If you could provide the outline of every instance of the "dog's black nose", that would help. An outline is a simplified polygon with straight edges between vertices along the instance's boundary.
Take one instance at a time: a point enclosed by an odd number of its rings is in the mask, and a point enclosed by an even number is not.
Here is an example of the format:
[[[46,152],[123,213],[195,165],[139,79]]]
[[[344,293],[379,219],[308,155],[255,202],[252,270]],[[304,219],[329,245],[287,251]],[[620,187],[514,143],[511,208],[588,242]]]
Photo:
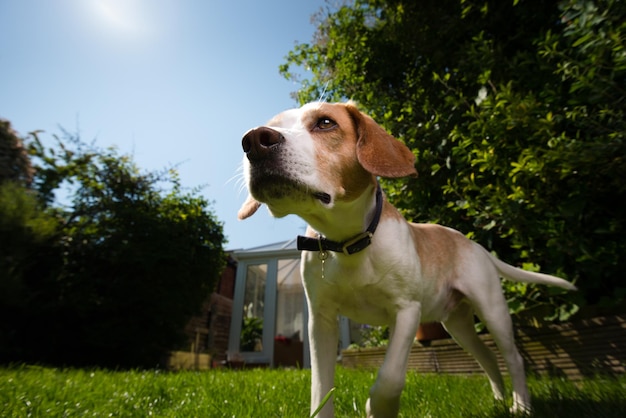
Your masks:
[[[277,131],[273,129],[265,127],[259,127],[250,130],[243,136],[242,143],[243,151],[246,153],[247,157],[250,161],[259,160],[267,158],[272,150],[285,141],[285,137]]]

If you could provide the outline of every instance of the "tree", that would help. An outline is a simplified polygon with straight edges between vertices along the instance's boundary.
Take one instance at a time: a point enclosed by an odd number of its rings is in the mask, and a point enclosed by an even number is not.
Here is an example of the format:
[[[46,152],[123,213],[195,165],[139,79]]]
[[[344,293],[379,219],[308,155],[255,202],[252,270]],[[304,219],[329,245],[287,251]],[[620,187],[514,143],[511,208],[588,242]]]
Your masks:
[[[15,325],[21,321],[15,319],[28,314],[24,308],[31,305],[32,298],[42,289],[30,289],[31,277],[45,278],[54,271],[52,265],[42,262],[55,252],[52,242],[61,222],[52,214],[45,212],[34,191],[28,188],[33,179],[33,170],[27,149],[8,121],[0,120],[0,315],[3,319],[0,323],[0,360],[4,357],[13,358],[21,352],[23,348],[29,346],[28,336],[26,332],[21,332]]]
[[[32,181],[33,172],[27,152],[20,138],[12,128],[10,122],[5,120],[0,119],[0,184],[8,180],[28,184]]]
[[[319,26],[312,42],[295,46],[280,69],[287,79],[298,79],[302,67],[311,72],[296,97],[302,103],[322,97],[329,100],[354,99],[368,113],[415,152],[420,179],[385,181],[388,197],[410,219],[422,222],[438,222],[461,230],[508,261],[575,280],[582,292],[564,298],[559,292],[524,284],[504,283],[513,313],[538,305],[552,306],[551,318],[565,319],[583,303],[615,305],[625,300],[626,288],[620,281],[620,260],[626,248],[625,213],[616,202],[624,200],[625,111],[624,82],[626,75],[625,31],[626,4],[614,0],[545,2],[540,0],[481,1],[447,0],[413,2],[398,0],[357,0],[352,4],[324,10],[317,17]]]
[[[190,317],[197,313],[219,277],[224,263],[222,226],[209,210],[209,203],[194,192],[184,193],[174,169],[159,173],[142,173],[129,156],[121,156],[113,149],[99,150],[71,136],[59,140],[56,149],[44,147],[35,132],[29,145],[36,169],[33,184],[49,213],[54,213],[60,220],[47,261],[47,274],[26,274],[22,294],[28,295],[12,327],[18,335],[12,340],[19,350],[2,353],[14,360],[41,361],[60,364],[126,367],[152,367],[159,364],[166,352],[179,347],[185,340],[183,329]],[[71,208],[54,207],[54,192],[64,184],[71,184]]]

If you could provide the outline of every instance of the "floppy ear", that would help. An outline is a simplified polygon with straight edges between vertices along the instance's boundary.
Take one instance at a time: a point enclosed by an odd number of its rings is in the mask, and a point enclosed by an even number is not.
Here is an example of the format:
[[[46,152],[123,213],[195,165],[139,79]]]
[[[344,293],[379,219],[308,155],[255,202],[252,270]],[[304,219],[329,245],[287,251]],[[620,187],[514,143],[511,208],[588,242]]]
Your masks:
[[[249,194],[246,200],[238,212],[238,219],[241,220],[245,219],[253,215],[258,209],[262,204],[256,200]]]
[[[410,176],[417,176],[417,171],[414,166],[415,158],[413,154],[406,145],[389,134],[370,117],[359,111],[351,102],[345,105],[356,124],[358,137],[357,148],[357,158],[364,169],[377,176],[392,178],[396,178]]]

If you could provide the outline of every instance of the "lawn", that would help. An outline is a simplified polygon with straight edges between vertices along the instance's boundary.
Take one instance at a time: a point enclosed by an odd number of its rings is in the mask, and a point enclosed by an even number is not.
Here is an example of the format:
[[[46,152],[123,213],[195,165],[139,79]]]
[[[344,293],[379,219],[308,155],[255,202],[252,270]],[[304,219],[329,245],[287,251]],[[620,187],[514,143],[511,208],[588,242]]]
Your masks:
[[[256,370],[240,371],[218,370],[203,372],[126,371],[58,369],[34,366],[0,367],[0,417],[13,417],[135,416],[180,417],[308,417],[309,372],[300,370]],[[421,375],[410,371],[402,400],[401,417],[509,417],[505,406],[492,400],[488,382],[484,376],[451,376]],[[556,378],[530,378],[529,383],[537,417],[591,417],[595,418],[626,417],[626,377],[615,378],[595,377],[576,383]],[[375,376],[375,371],[338,369],[335,396],[336,414],[339,418],[364,416],[364,405],[369,387]]]

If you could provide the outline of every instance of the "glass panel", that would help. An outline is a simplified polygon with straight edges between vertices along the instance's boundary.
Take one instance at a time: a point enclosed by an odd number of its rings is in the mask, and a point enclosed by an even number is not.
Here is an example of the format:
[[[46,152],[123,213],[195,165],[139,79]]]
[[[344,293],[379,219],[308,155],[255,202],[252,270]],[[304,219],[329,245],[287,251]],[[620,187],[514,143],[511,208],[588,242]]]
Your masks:
[[[302,366],[303,360],[304,304],[304,291],[301,279],[299,258],[278,260],[277,283],[276,330],[274,349],[274,366]]]
[[[263,332],[264,303],[267,272],[267,264],[260,264],[258,265],[249,265],[247,269],[244,298],[242,327],[241,329],[240,350],[243,352],[259,352],[263,350],[262,340]]]

